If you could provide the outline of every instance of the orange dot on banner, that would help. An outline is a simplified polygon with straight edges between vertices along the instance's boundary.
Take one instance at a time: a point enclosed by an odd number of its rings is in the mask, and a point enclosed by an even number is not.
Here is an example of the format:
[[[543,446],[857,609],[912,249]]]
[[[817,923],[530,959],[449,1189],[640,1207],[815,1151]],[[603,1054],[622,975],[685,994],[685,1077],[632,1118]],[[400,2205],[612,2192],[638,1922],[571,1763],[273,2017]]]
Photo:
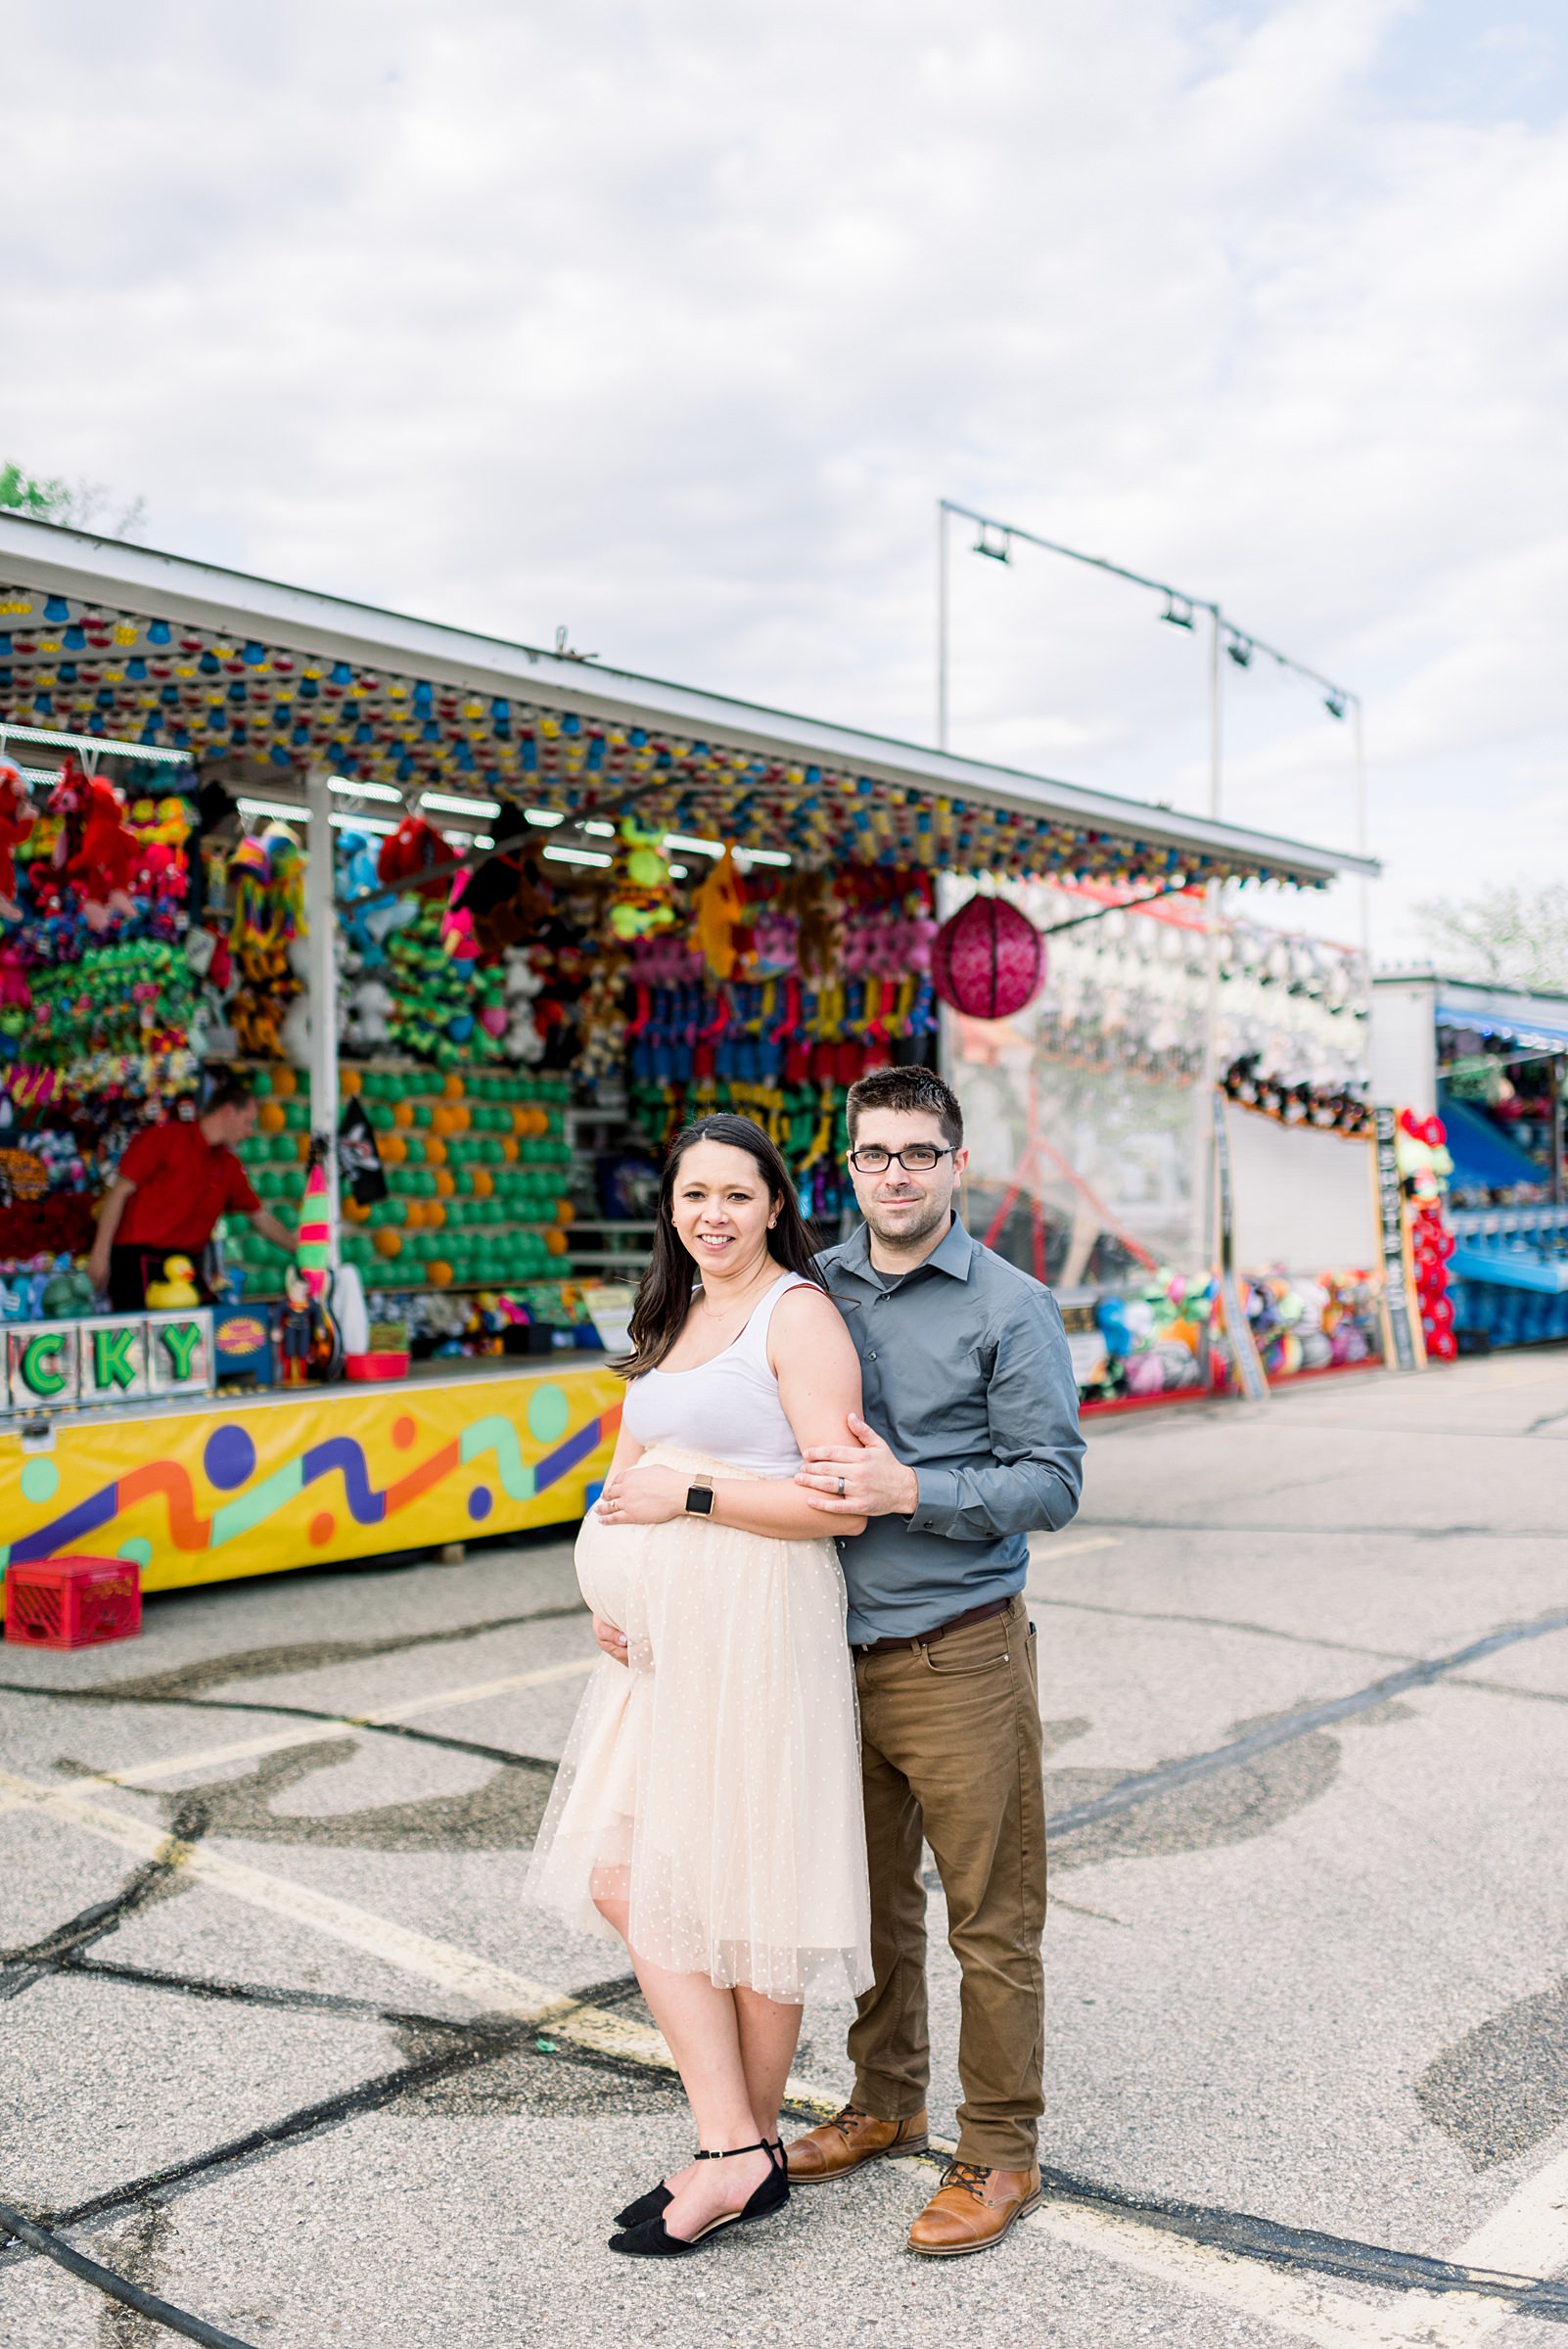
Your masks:
[[[552,1227],[544,1234],[547,1253],[553,1256],[560,1256],[567,1253],[568,1243],[564,1230]]]
[[[549,1120],[547,1112],[535,1106],[529,1113],[530,1121],[529,1131],[534,1137],[543,1137],[549,1131]]]
[[[437,1136],[446,1136],[455,1131],[454,1111],[450,1105],[438,1102],[432,1111],[431,1129]]]
[[[311,1544],[320,1546],[331,1541],[335,1532],[335,1520],[331,1512],[323,1511],[311,1518],[308,1531]]]
[[[362,1091],[363,1078],[361,1072],[351,1067],[340,1068],[339,1083],[341,1092],[344,1096],[350,1097],[358,1095]]]
[[[424,1139],[424,1155],[427,1165],[441,1167],[446,1164],[448,1154],[445,1143],[438,1135],[427,1134]]]
[[[297,1158],[302,1165],[308,1161],[312,1138],[308,1131],[301,1131],[297,1138]]]
[[[369,1208],[355,1201],[351,1194],[346,1193],[342,1202],[345,1218],[349,1221],[355,1223],[364,1223],[369,1218]]]
[[[275,1134],[284,1130],[286,1124],[286,1115],[279,1101],[269,1098],[262,1101],[258,1111],[258,1126],[260,1130],[268,1134]]]
[[[424,1216],[423,1203],[417,1200],[409,1200],[404,1203],[402,1221],[407,1229],[417,1229],[422,1226]]]
[[[428,1278],[432,1285],[440,1288],[449,1285],[453,1276],[452,1266],[444,1260],[436,1259],[431,1261],[427,1267]]]
[[[270,1070],[271,1092],[275,1098],[286,1099],[294,1097],[299,1089],[298,1077],[296,1071],[285,1063]]]
[[[575,1221],[575,1209],[570,1201],[563,1199],[557,1202],[555,1210],[555,1220],[558,1225],[564,1226],[569,1225]]]
[[[400,1099],[393,1104],[393,1122],[395,1127],[403,1128],[411,1127],[414,1122],[414,1112],[412,1104],[405,1099]]]
[[[449,1130],[457,1134],[467,1133],[472,1128],[472,1112],[465,1103],[458,1103],[450,1106],[449,1113],[451,1123]]]
[[[454,1073],[448,1073],[444,1079],[443,1089],[444,1098],[449,1101],[459,1101],[463,1099],[465,1089],[463,1078]]]
[[[517,1164],[519,1157],[519,1146],[516,1139],[508,1137],[501,1143],[503,1162],[510,1164]]]
[[[531,1131],[531,1110],[520,1105],[512,1106],[510,1116],[513,1132],[519,1135],[529,1135]]]
[[[403,1136],[394,1132],[378,1137],[379,1153],[385,1164],[401,1165],[405,1163],[409,1155],[408,1145]]]
[[[435,1177],[438,1195],[442,1198],[449,1198],[454,1194],[456,1187],[455,1178],[447,1169],[441,1168],[437,1171]]]
[[[489,1171],[483,1167],[475,1166],[468,1171],[470,1187],[473,1195],[480,1198],[490,1198],[494,1189],[493,1178]]]
[[[422,1220],[425,1227],[435,1229],[442,1228],[446,1221],[446,1211],[438,1198],[424,1203]]]
[[[392,1429],[392,1441],[397,1450],[406,1450],[411,1446],[417,1434],[417,1425],[412,1416],[403,1413],[394,1422]]]
[[[384,1226],[378,1229],[374,1236],[374,1243],[377,1253],[388,1259],[395,1258],[401,1251],[401,1234],[395,1229]]]

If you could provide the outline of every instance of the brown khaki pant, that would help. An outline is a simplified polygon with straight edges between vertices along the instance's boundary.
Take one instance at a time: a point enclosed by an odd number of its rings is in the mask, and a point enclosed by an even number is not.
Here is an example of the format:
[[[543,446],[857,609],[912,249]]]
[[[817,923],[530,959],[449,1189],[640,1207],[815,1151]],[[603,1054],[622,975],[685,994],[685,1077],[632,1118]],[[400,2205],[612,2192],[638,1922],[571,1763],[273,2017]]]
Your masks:
[[[855,1657],[869,1866],[874,1988],[860,1998],[848,2048],[855,2069],[854,2104],[884,2122],[908,2118],[925,2107],[930,2075],[922,1837],[930,1844],[947,1902],[949,1943],[961,1968],[959,2155],[995,2169],[1033,2166],[1042,2102],[1043,1997],[1042,1940],[1046,1893],[1042,1746],[1034,1636],[1021,1596],[1002,1615],[950,1635],[931,1646]]]

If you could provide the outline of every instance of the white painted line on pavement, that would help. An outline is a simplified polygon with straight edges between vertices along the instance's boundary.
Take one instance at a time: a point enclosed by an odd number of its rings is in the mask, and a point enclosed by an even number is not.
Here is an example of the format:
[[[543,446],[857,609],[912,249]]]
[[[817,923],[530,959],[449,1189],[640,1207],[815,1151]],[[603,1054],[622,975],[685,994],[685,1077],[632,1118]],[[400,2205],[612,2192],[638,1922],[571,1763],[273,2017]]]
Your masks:
[[[309,1925],[331,1938],[474,2003],[482,2011],[504,2013],[604,2051],[647,2056],[648,2042],[658,2047],[660,2062],[669,2063],[663,2041],[640,2025],[591,2007],[453,1945],[397,1923],[335,1896],[234,1860],[213,1849],[170,1838],[159,1827],[71,1791],[53,1789],[0,1769],[0,1811],[29,1807],[117,1845],[145,1861],[157,1859],[249,1906]]]
[[[1122,1537],[1103,1535],[1062,1542],[1054,1538],[1047,1538],[1045,1545],[1032,1562],[1048,1562],[1053,1559],[1122,1545]]]
[[[248,1738],[131,1766],[121,1771],[98,1773],[76,1779],[74,1784],[135,1786],[236,1760],[254,1758],[314,1741],[334,1730],[400,1725],[405,1718],[479,1701],[516,1689],[582,1676],[591,1671],[599,1658],[594,1655],[412,1699],[378,1712],[357,1716],[323,1717]]]
[[[669,2070],[671,2058],[660,2034],[637,2022],[583,2004],[449,1943],[414,1930],[337,1897],[227,1857],[213,1848],[171,1840],[157,1827],[73,1791],[55,1789],[0,1770],[0,1810],[31,1808],[150,1861],[156,1858],[243,1904],[313,1927],[328,1937],[472,2003],[482,2012],[504,2014],[595,2051]],[[1023,2224],[1195,2294],[1249,2313],[1323,2349],[1410,2349],[1432,2341],[1442,2349],[1469,2349],[1484,2331],[1434,2331],[1423,2314],[1429,2295],[1409,2295],[1401,2304],[1424,2329],[1394,2328],[1388,2314],[1305,2279],[1182,2239],[1137,2220],[1057,2201]],[[1480,2244],[1494,2261],[1515,2244],[1521,2255],[1543,2213],[1523,2190],[1460,2256],[1473,2262]],[[1505,2304],[1465,2302],[1462,2311],[1438,2301],[1439,2318],[1475,2317],[1488,2331],[1513,2312]],[[831,2114],[843,2097],[793,2074],[787,2092],[797,2101]],[[1562,2165],[1539,2182],[1547,2193],[1563,2192]],[[1560,2210],[1551,2211],[1559,2231],[1568,2226]]]
[[[1506,2275],[1550,2277],[1568,2266],[1568,2153],[1563,2153],[1521,2185],[1514,2193],[1452,2257],[1456,2264]],[[1431,2349],[1472,2349],[1516,2313],[1507,2303],[1467,2296],[1436,2295],[1416,2291],[1403,2297],[1394,2313],[1407,2324],[1400,2340]]]
[[[1078,2204],[1048,2202],[1022,2224],[1157,2280],[1226,2306],[1285,2330],[1320,2349],[1405,2349],[1409,2336],[1386,2329],[1386,2317],[1372,2304],[1350,2297],[1306,2276],[1274,2268]]]

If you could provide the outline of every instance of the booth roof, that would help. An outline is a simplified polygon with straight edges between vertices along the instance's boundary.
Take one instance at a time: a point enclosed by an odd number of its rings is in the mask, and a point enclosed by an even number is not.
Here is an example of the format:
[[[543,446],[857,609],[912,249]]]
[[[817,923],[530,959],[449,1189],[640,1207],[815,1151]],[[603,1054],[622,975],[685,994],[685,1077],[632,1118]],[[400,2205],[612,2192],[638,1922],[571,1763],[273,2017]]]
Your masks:
[[[1479,1034],[1534,1052],[1568,1046],[1568,995],[1552,991],[1519,990],[1485,982],[1454,979],[1427,966],[1380,971],[1374,978],[1374,1003],[1376,988],[1430,988],[1434,1022],[1440,1028]]]
[[[281,770],[324,765],[349,779],[524,800],[571,815],[632,816],[646,828],[777,850],[817,870],[849,861],[1021,877],[1060,875],[1127,883],[1264,879],[1319,888],[1341,872],[1376,873],[1374,862],[669,684],[3,513],[0,517],[0,727],[28,725],[184,751],[205,761],[239,757]]]

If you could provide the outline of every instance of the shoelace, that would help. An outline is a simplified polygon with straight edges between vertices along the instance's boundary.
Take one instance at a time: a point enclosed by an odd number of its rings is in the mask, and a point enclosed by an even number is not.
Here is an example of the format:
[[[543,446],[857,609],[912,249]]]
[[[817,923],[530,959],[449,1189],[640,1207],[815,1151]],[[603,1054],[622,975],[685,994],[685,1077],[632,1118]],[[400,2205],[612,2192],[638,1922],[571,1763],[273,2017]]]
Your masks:
[[[948,2165],[943,2181],[944,2188],[958,2188],[969,2192],[978,2201],[984,2201],[986,2185],[991,2173],[989,2167],[963,2160],[955,2160]]]
[[[836,2129],[848,2140],[856,2124],[869,2116],[852,2103],[847,2103],[828,2125]]]

